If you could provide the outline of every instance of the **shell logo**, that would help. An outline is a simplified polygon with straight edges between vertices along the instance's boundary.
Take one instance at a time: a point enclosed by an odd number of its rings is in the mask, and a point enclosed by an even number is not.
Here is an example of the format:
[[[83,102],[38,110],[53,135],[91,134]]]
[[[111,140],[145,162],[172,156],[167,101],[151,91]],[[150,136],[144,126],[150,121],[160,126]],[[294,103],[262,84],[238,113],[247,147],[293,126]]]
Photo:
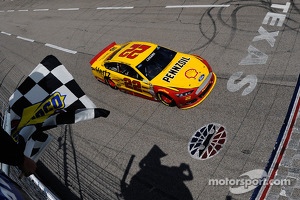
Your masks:
[[[188,78],[196,78],[196,77],[198,73],[196,70],[197,69],[190,69],[185,72],[185,76]]]

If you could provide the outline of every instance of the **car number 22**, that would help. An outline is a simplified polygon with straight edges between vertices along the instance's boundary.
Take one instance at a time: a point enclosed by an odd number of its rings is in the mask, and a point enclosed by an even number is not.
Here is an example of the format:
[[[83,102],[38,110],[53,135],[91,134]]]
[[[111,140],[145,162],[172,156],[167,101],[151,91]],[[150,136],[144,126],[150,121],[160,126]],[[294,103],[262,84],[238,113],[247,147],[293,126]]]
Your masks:
[[[126,78],[122,79],[124,80],[125,87],[138,91],[142,92],[142,90],[141,83],[139,81],[128,79],[130,78]]]
[[[120,57],[126,57],[130,59],[134,59],[135,58],[141,53],[145,51],[149,48],[151,47],[147,45],[135,44],[133,44],[131,47],[123,51],[119,56]]]

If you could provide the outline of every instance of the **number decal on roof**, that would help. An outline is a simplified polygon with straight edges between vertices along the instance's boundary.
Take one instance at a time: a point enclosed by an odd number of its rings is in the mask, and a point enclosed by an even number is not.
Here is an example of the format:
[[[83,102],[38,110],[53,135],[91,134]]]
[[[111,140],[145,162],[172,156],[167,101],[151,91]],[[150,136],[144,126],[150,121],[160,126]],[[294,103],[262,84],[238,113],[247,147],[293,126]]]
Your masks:
[[[131,82],[131,79],[125,78],[124,77],[124,81],[125,87],[136,90],[137,91],[143,92],[142,91],[141,83],[139,81],[133,80]]]
[[[119,57],[126,57],[130,59],[134,59],[135,58],[141,53],[145,51],[149,48],[151,47],[147,45],[135,44],[133,44],[131,47],[125,50],[121,53],[120,53]]]

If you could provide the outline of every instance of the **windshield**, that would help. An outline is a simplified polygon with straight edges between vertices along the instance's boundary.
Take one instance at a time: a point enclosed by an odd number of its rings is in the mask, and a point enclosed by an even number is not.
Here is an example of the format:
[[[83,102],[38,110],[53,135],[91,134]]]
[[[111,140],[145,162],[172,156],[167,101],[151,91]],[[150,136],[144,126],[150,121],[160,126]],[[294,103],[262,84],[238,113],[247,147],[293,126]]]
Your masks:
[[[173,51],[165,48],[163,47],[158,46],[142,63],[137,66],[137,69],[150,80],[151,80],[159,74],[172,60],[176,54],[177,53]]]

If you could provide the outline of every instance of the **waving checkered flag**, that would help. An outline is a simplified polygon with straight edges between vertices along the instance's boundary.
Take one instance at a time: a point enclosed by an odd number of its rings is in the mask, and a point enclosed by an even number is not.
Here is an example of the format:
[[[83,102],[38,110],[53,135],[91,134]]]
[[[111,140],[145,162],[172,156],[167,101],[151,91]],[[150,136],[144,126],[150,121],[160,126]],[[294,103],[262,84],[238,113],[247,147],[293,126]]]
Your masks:
[[[110,114],[108,110],[97,108],[94,104],[85,94],[68,71],[59,61],[56,57],[50,55],[43,59],[43,60],[30,74],[11,96],[9,100],[9,110],[11,122],[11,136],[21,144],[26,145],[24,152],[25,154],[35,160],[37,160],[42,151],[51,140],[53,137],[42,132],[62,124],[72,124],[80,121],[102,117],[106,117]]]

